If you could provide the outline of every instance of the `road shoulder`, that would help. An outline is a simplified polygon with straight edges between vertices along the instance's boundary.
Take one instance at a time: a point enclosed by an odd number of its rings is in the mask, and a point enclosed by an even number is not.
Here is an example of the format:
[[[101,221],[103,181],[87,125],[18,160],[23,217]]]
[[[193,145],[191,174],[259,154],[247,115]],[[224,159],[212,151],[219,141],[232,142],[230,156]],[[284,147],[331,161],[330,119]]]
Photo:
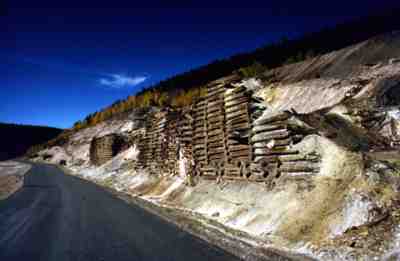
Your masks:
[[[25,174],[31,169],[31,165],[15,161],[2,161],[0,164],[0,200],[7,199],[9,197],[23,186]]]

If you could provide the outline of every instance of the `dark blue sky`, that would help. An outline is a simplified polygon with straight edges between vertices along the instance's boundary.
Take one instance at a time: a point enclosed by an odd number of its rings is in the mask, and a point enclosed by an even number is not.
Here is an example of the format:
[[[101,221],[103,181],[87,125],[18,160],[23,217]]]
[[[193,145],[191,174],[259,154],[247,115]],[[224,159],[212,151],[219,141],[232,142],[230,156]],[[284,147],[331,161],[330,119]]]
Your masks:
[[[26,4],[16,0],[12,1],[1,10],[0,47],[0,122],[8,122],[61,127],[66,128],[85,116],[160,80],[210,62],[218,58],[222,58],[244,51],[248,51],[286,36],[293,37],[370,13],[375,10],[393,5],[398,1],[321,1],[312,4],[308,1],[241,1],[239,5],[231,1],[201,1],[201,4],[187,4],[191,1],[139,1],[130,1],[130,5],[115,7],[85,0],[85,5],[60,6],[61,1],[43,2],[31,1]]]

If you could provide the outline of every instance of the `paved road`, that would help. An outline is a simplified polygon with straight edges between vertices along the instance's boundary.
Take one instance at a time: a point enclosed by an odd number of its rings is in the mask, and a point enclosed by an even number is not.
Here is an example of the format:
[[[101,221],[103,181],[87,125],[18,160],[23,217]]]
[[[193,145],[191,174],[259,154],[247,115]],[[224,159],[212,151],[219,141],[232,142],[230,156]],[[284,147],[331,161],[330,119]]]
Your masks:
[[[8,261],[17,260],[25,261],[48,260],[60,261],[67,260],[110,260],[114,261],[125,260],[160,260],[164,261],[171,260],[193,261],[200,260],[238,260],[235,257],[198,239],[138,207],[130,205],[112,195],[100,187],[88,182],[64,174],[54,166],[35,164],[26,177],[24,187],[8,199],[0,203],[0,260]]]

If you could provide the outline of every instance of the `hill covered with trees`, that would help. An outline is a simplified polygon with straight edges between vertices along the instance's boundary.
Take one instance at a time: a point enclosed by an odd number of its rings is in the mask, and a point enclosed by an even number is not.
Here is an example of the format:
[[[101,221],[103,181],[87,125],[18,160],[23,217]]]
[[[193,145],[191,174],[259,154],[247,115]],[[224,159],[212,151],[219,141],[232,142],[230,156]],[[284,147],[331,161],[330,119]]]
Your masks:
[[[31,146],[49,141],[59,135],[64,130],[50,127],[24,125],[10,124],[0,123],[0,161],[15,158],[24,154]]]

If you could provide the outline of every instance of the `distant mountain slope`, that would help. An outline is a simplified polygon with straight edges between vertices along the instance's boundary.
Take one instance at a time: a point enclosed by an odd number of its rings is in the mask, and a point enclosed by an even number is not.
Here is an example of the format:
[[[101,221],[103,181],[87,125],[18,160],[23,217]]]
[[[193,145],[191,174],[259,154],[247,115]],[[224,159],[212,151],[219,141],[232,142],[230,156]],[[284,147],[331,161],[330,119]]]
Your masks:
[[[38,126],[23,125],[11,124],[0,123],[0,161],[14,158],[23,155],[29,147],[33,145],[40,144],[54,138],[60,134],[63,130],[55,128]]]

